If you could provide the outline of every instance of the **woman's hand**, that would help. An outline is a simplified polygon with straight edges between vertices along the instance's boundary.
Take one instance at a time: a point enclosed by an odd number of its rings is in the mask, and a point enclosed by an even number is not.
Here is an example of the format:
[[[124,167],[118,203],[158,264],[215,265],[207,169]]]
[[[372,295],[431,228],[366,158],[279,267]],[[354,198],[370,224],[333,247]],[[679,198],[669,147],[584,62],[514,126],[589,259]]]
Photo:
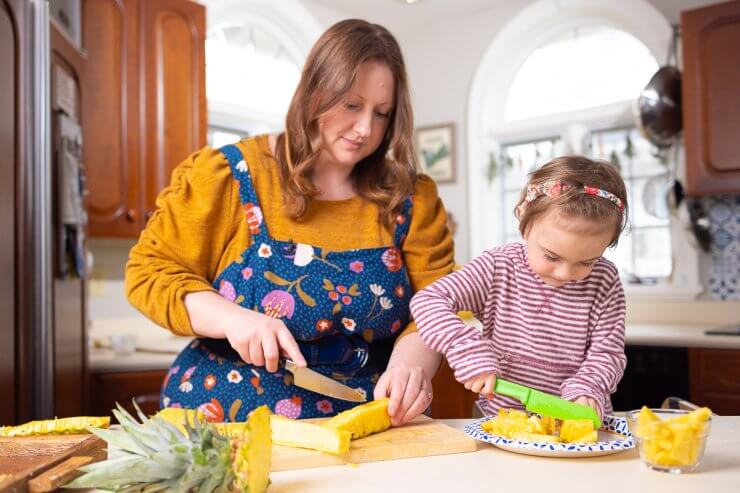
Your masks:
[[[225,337],[245,362],[257,366],[265,366],[268,372],[275,372],[278,367],[278,361],[281,355],[286,355],[298,366],[302,367],[306,366],[306,362],[292,334],[282,320],[249,310],[243,309],[245,313],[240,313],[225,329]]]
[[[574,402],[578,404],[589,406],[595,410],[600,419],[602,419],[599,406],[596,400],[590,397],[586,396],[579,396]]]
[[[488,397],[489,399],[492,398],[494,392],[496,380],[496,375],[493,373],[484,373],[466,381],[463,383],[465,388],[475,393],[481,394]]]
[[[389,368],[382,374],[377,383],[374,392],[374,399],[389,397],[388,411],[393,426],[398,426],[407,423],[423,412],[432,402],[433,395],[431,382],[420,366],[413,366],[398,365]]]

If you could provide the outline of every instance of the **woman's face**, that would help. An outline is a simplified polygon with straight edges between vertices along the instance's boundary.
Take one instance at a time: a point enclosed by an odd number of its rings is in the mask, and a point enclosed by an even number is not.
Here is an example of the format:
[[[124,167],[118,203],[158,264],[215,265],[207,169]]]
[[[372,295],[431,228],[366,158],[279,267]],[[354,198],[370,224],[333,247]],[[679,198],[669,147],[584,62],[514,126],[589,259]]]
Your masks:
[[[319,125],[323,148],[319,161],[336,165],[351,167],[374,152],[381,143],[390,122],[390,115],[394,107],[395,79],[390,69],[386,64],[376,61],[366,61],[359,66],[353,86],[344,97],[342,101],[320,120]]]

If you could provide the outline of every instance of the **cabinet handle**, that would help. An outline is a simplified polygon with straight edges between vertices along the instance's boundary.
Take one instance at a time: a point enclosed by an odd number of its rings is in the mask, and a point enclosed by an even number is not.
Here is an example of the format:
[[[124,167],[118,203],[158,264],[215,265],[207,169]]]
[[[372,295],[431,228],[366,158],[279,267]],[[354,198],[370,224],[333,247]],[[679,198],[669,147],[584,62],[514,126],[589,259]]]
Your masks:
[[[126,212],[126,216],[127,221],[132,222],[136,220],[137,218],[137,213],[135,209],[130,209]]]

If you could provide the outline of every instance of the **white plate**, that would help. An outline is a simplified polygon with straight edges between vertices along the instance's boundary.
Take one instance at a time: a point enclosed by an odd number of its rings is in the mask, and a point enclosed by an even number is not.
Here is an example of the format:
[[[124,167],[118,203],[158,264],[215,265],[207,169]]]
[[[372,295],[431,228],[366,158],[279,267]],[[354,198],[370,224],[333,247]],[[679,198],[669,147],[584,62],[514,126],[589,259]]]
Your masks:
[[[585,457],[607,455],[630,449],[634,447],[632,435],[624,418],[609,416],[604,417],[602,421],[602,427],[598,432],[598,442],[590,444],[551,443],[540,443],[510,439],[497,435],[491,434],[482,429],[481,425],[493,417],[488,416],[475,421],[467,425],[464,430],[466,434],[474,438],[491,444],[502,449],[521,454],[549,457]]]

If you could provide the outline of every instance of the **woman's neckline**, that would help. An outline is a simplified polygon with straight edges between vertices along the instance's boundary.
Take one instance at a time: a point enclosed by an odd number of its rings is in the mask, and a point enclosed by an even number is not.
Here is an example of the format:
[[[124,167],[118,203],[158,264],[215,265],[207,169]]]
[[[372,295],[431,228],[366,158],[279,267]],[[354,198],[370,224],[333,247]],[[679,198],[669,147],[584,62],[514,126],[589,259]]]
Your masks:
[[[274,156],[274,146],[277,136],[276,134],[263,134],[255,137],[263,152],[272,160],[274,165],[277,166],[278,164]],[[354,196],[344,199],[333,200],[316,198],[312,198],[311,201],[323,206],[332,207],[343,206],[354,202],[361,201],[362,197],[356,194]]]

